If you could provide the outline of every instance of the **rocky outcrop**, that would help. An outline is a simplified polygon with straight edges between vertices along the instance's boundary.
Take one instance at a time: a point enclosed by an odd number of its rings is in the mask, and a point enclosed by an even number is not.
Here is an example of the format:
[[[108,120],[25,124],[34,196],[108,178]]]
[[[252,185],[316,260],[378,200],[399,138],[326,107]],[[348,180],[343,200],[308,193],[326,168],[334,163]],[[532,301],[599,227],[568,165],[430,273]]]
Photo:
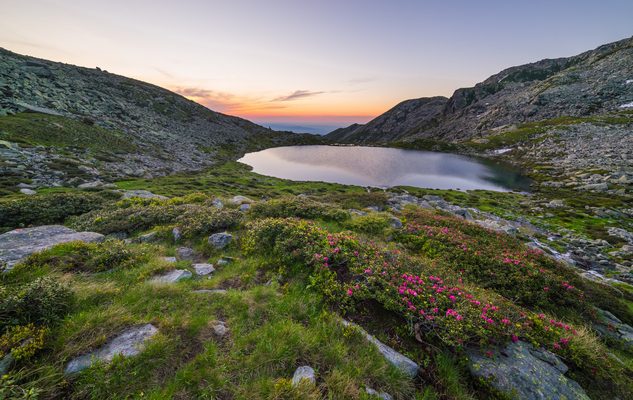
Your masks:
[[[626,83],[633,75],[633,37],[599,47],[573,57],[544,60],[503,70],[471,88],[457,89],[449,99],[439,98],[425,98],[405,101],[363,126],[338,130],[326,135],[329,139],[340,142],[377,143],[420,138],[433,138],[449,141],[484,136],[498,128],[515,124],[552,118],[560,116],[583,116],[627,109],[633,95],[633,86]]]
[[[67,365],[65,369],[65,374],[72,374],[77,373],[89,367],[97,362],[110,363],[115,356],[131,357],[139,354],[144,348],[146,342],[159,331],[154,325],[150,324],[143,325],[131,328],[123,332],[111,340],[105,345],[99,349],[71,360]]]
[[[58,244],[63,243],[76,241],[89,242],[98,242],[103,240],[104,236],[98,233],[92,232],[78,232],[69,228],[59,225],[50,225],[32,228],[18,229],[0,235],[0,264],[4,264],[7,268],[11,268],[21,260],[34,253],[48,249]]]
[[[483,380],[505,395],[515,399],[528,400],[557,399],[568,399],[589,400],[589,398],[577,382],[565,377],[568,368],[557,356],[547,350],[534,348],[531,344],[520,341],[509,344],[501,349],[495,349],[492,355],[483,353],[480,349],[468,351],[469,369],[474,376]]]

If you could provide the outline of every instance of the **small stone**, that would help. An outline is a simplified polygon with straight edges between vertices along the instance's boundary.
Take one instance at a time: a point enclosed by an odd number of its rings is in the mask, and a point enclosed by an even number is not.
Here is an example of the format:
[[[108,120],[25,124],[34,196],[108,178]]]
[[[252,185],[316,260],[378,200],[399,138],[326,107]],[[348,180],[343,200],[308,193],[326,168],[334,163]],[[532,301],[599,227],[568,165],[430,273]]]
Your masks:
[[[242,203],[239,207],[239,210],[243,212],[247,211],[251,208],[251,204],[247,203],[243,204]]]
[[[403,225],[400,219],[394,216],[393,215],[390,219],[389,223],[392,228],[396,229],[400,229],[404,226]]]
[[[235,196],[229,201],[234,204],[239,205],[246,203],[252,203],[253,201],[249,198],[244,196],[239,195]]]
[[[29,195],[35,195],[37,192],[34,190],[26,188],[23,188],[19,190],[22,194]]]
[[[235,260],[231,257],[223,257],[219,259],[216,264],[219,266],[224,266],[228,265],[234,261]]]
[[[219,209],[222,209],[224,206],[223,202],[219,199],[218,200],[217,198],[213,200],[211,204],[215,207]]]
[[[150,199],[158,199],[163,200],[168,199],[166,196],[158,195],[146,190],[127,190],[123,192],[122,200],[123,199],[135,198]]]
[[[215,271],[215,269],[212,264],[202,263],[198,264],[193,264],[193,267],[195,271],[198,276],[205,276],[210,274]]]
[[[299,366],[296,370],[293,376],[292,381],[292,386],[294,387],[299,385],[302,381],[306,381],[311,384],[315,384],[316,382],[315,376],[315,372],[313,368],[309,366]]]
[[[227,327],[226,327],[224,322],[220,321],[217,321],[212,324],[212,328],[215,335],[220,338],[225,336],[228,331]]]
[[[393,397],[389,394],[385,392],[379,392],[371,388],[367,387],[366,388],[366,393],[371,396],[375,396],[380,398],[383,400],[393,400]]]
[[[137,238],[138,242],[145,243],[153,242],[154,241],[158,239],[158,232],[154,231],[146,234],[142,235]]]
[[[169,263],[176,263],[177,261],[176,257],[161,257],[162,260]]]
[[[172,230],[172,234],[174,241],[175,242],[176,242],[180,241],[181,237],[181,232],[179,228],[178,227],[174,227]]]
[[[0,361],[0,376],[5,375],[9,370],[14,360],[13,356],[9,353],[8,352]]]
[[[222,289],[197,289],[199,290],[194,290],[191,292],[195,293],[199,293],[218,294],[226,294],[227,292],[226,290]]]
[[[233,236],[228,233],[224,232],[222,233],[218,233],[211,235],[208,239],[208,243],[212,246],[217,249],[222,249],[226,247],[232,240]]]
[[[175,283],[192,277],[192,273],[187,270],[183,270],[177,269],[168,272],[162,275],[156,276],[150,279],[149,283],[168,284]]]
[[[178,247],[176,250],[176,258],[179,260],[189,261],[193,261],[195,258],[196,254],[194,250],[188,247]]]
[[[103,186],[103,182],[98,180],[90,182],[88,182],[78,185],[78,188],[81,189],[86,189],[97,188]]]

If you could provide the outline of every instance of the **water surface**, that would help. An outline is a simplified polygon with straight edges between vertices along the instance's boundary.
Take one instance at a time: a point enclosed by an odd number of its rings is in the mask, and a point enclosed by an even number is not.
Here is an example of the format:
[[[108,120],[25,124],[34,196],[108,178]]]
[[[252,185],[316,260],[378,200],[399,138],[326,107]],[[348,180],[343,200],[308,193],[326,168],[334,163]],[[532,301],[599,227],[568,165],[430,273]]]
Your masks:
[[[299,181],[321,181],[335,183],[386,188],[396,186],[411,186],[424,188],[469,190],[478,189],[499,191],[524,190],[529,189],[529,180],[513,169],[507,166],[486,161],[454,154],[378,147],[350,146],[333,146],[316,145],[312,146],[293,146],[273,148],[247,154],[238,161],[251,166],[254,172],[264,175]]]

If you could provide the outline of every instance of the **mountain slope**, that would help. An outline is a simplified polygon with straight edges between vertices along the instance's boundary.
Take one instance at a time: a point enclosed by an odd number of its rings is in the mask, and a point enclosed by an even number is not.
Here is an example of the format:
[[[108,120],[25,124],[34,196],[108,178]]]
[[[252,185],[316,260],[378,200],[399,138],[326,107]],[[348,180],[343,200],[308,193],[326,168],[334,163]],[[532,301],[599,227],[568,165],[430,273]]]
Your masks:
[[[128,148],[119,146],[107,154],[83,154],[86,147],[80,145],[70,148],[68,143],[59,144],[51,157],[56,157],[65,151],[71,160],[114,176],[157,176],[174,172],[200,169],[211,164],[226,152],[238,153],[255,142],[289,139],[290,135],[272,131],[246,120],[212,111],[179,95],[154,85],[95,69],[85,68],[19,55],[0,48],[0,117],[0,139],[13,143],[4,149],[5,156],[27,171],[35,167],[29,161],[40,156],[52,161],[41,153],[37,145],[48,146],[52,144],[23,137],[26,130],[41,138],[57,130],[59,138],[77,135],[96,138],[105,135],[115,136],[128,143]],[[5,116],[26,111],[38,113],[17,119]],[[20,152],[9,153],[15,148],[15,136],[22,137]],[[41,178],[43,184],[65,183],[64,179],[51,181]],[[38,153],[25,157],[28,152]],[[42,164],[42,172],[48,171]]]
[[[405,101],[367,124],[349,131],[335,131],[328,135],[329,139],[344,142],[386,142],[405,139],[430,138],[458,141],[486,135],[499,127],[562,116],[586,116],[620,110],[633,101],[633,37],[599,47],[574,57],[542,60],[534,63],[508,68],[492,76],[471,88],[457,89],[438,112],[438,98],[430,98]],[[394,124],[383,124],[382,121],[394,121]],[[425,115],[430,118],[419,119],[419,115]]]

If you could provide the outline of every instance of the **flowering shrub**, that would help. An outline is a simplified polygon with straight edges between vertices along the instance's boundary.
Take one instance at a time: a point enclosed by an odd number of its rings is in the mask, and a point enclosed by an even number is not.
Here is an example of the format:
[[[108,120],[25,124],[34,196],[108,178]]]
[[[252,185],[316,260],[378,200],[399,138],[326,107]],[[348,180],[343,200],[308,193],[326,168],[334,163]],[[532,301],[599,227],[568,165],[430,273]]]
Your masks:
[[[370,243],[362,243],[354,236],[348,233],[331,234],[306,221],[287,219],[269,219],[253,222],[249,227],[249,233],[245,241],[245,250],[274,256],[287,265],[292,264],[302,267],[308,266],[311,274],[311,286],[317,289],[344,311],[352,309],[367,300],[373,300],[401,316],[421,331],[437,337],[447,344],[457,346],[472,342],[486,343],[502,340],[517,340],[522,337],[546,342],[553,348],[565,346],[574,331],[569,326],[557,321],[547,324],[526,310],[522,310],[506,300],[484,290],[475,290],[462,284],[461,278],[438,277],[436,268],[421,264],[395,250],[388,251]]]
[[[517,240],[506,235],[490,231],[473,224],[467,223],[452,217],[441,216],[424,210],[416,210],[407,212],[407,222],[403,230],[396,235],[396,239],[410,249],[423,255],[446,268],[459,273],[461,277],[482,287],[492,289],[505,297],[525,306],[555,311],[562,308],[585,310],[586,306],[583,292],[577,288],[582,285],[576,275],[538,250],[528,248]]]

